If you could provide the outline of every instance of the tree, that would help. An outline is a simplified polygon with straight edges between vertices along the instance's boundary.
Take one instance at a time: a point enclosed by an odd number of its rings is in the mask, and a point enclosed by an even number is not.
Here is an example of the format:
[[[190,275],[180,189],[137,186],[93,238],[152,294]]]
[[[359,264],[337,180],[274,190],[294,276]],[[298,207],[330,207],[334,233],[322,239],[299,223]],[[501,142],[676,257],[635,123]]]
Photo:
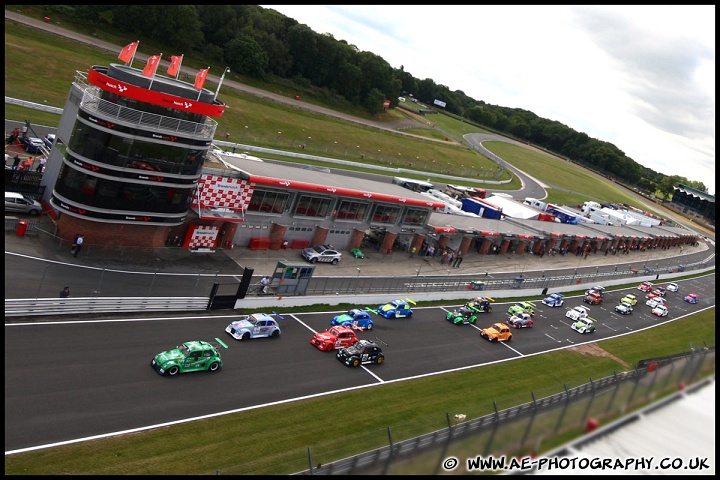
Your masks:
[[[249,36],[240,33],[236,38],[230,41],[225,48],[226,61],[232,70],[238,73],[262,78],[266,71],[268,63],[267,55],[257,42]]]
[[[658,189],[662,195],[666,199],[670,199],[674,191],[674,187],[675,187],[683,182],[684,178],[680,176],[675,175],[664,177],[658,185]]]

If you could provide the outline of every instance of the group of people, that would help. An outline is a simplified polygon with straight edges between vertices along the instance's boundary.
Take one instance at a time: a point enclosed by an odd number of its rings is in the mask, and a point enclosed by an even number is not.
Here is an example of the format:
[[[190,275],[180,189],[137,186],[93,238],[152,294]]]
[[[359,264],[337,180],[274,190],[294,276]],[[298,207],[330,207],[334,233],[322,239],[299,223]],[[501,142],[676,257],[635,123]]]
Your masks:
[[[462,263],[463,257],[461,250],[455,251],[449,248],[444,248],[436,249],[435,245],[430,245],[423,242],[418,253],[420,257],[432,257],[436,256],[436,252],[440,257],[440,261],[441,265],[447,265],[458,269]],[[415,256],[416,251],[415,247],[412,247],[411,252],[411,259]]]
[[[24,161],[17,152],[13,158],[12,156],[13,162],[11,168],[18,171],[29,171],[37,159],[38,164],[34,170],[41,173],[44,171],[47,161],[47,160],[43,154],[35,158],[29,155]],[[5,165],[7,165],[11,157],[9,153],[5,151]]]

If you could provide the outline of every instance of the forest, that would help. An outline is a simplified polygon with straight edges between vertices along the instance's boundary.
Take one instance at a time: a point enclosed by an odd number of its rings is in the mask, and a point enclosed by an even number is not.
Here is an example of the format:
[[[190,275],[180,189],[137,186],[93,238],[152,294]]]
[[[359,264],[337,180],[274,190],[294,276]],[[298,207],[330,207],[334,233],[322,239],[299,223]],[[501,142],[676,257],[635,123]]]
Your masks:
[[[677,176],[667,176],[638,163],[613,144],[589,136],[557,121],[542,118],[527,110],[494,105],[470,97],[460,90],[453,91],[429,78],[418,79],[401,67],[395,68],[377,54],[360,50],[355,46],[326,33],[317,33],[307,26],[274,10],[252,5],[56,5],[47,7],[85,23],[127,34],[131,38],[167,46],[186,57],[228,67],[233,72],[265,82],[289,81],[339,102],[361,107],[371,114],[382,111],[384,100],[390,100],[391,108],[398,107],[398,97],[409,96],[432,106],[435,99],[445,101],[444,112],[554,153],[650,194],[658,193],[665,198],[671,196],[675,185],[680,183],[708,192],[704,183]]]

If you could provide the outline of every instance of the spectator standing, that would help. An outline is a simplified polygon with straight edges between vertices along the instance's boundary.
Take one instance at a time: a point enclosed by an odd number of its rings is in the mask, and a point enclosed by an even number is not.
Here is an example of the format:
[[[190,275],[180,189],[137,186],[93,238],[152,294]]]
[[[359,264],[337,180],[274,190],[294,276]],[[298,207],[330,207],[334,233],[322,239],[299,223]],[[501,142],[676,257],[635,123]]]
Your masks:
[[[74,257],[77,257],[78,254],[81,249],[84,242],[84,236],[80,234],[77,234],[74,241],[72,250],[70,251],[72,252]]]
[[[47,160],[43,154],[42,156],[38,157],[38,161],[39,163],[37,167],[36,166],[36,171],[41,173],[45,171],[44,170]]]
[[[22,160],[21,159],[19,155],[20,154],[16,154],[14,158],[12,169],[15,170],[17,170]]]
[[[59,297],[62,298],[69,298],[70,294],[70,291],[69,286],[65,286],[60,292]]]
[[[260,293],[265,294],[267,293],[267,286],[269,285],[270,281],[268,277],[264,275],[260,281],[261,288],[260,289]]]
[[[5,153],[5,166],[7,166],[8,162],[9,161],[11,157],[7,151]]]
[[[453,267],[458,268],[459,268],[461,263],[462,263],[463,257],[462,252],[460,251],[458,251],[456,255]]]

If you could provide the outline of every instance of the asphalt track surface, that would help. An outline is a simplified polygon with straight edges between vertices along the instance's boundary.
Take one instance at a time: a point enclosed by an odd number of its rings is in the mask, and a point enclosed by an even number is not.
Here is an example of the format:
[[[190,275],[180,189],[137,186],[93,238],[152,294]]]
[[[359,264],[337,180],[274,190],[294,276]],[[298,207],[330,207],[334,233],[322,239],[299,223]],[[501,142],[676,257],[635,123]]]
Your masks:
[[[505,320],[508,303],[496,303],[491,313],[481,314],[476,325],[455,325],[445,320],[446,312],[456,306],[415,308],[411,318],[387,319],[374,315],[375,328],[357,333],[360,338],[384,341],[385,363],[351,368],[337,361],[334,352],[322,352],[308,342],[315,332],[328,328],[335,313],[283,313],[280,338],[236,341],[223,330],[234,317],[225,315],[127,316],[102,320],[37,322],[5,324],[5,454],[66,442],[85,441],[97,436],[115,435],[208,416],[213,416],[304,398],[517,359],[642,330],[715,306],[714,273],[703,277],[679,281],[680,292],[668,292],[670,314],[662,319],[651,314],[639,289],[608,291],[602,305],[590,307],[592,317],[598,320],[596,333],[580,334],[570,328],[571,321],[564,316],[567,309],[583,304],[580,297],[567,297],[563,307],[551,308],[537,302],[534,327],[514,330],[511,342],[492,343],[480,337],[480,329]],[[229,348],[220,347],[224,365],[219,372],[196,372],[163,378],[149,365],[153,355],[185,341],[198,339],[217,343],[217,338]],[[640,299],[633,314],[626,317],[613,312],[613,308],[626,293],[635,293]],[[691,291],[700,294],[700,304],[689,304],[682,299]],[[361,308],[378,305],[357,305]]]

